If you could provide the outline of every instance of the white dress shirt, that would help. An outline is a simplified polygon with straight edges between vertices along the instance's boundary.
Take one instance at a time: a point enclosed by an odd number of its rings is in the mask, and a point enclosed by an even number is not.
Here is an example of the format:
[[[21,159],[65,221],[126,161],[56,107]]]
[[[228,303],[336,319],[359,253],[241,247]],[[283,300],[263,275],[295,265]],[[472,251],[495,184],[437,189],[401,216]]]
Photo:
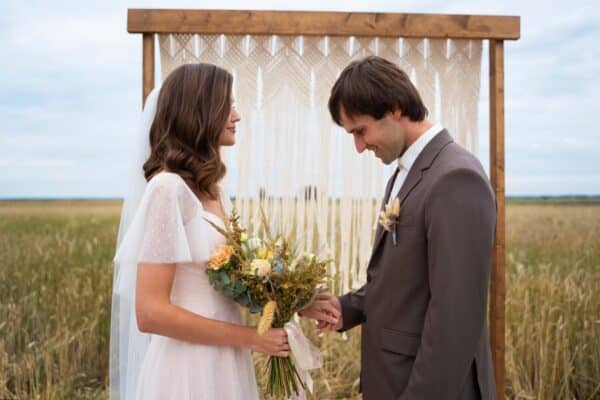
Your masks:
[[[396,176],[388,201],[388,205],[396,198],[407,176],[415,161],[423,150],[432,139],[443,129],[441,125],[436,123],[419,137],[416,141],[411,144],[397,161],[399,171]]]

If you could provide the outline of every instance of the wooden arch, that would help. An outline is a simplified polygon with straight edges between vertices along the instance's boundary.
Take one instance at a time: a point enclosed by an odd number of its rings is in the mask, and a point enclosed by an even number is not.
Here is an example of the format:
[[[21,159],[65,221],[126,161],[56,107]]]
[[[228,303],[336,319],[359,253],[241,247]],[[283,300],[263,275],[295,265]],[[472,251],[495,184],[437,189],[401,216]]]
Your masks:
[[[490,287],[489,323],[491,344],[498,398],[503,399],[505,390],[505,191],[504,154],[505,150],[504,99],[504,41],[520,39],[520,16],[455,15],[433,14],[326,12],[270,11],[216,10],[183,10],[129,9],[127,27],[128,33],[143,34],[142,97],[143,101],[154,87],[155,66],[154,61],[154,34],[163,33],[218,34],[368,36],[389,37],[469,39],[489,40],[489,105],[490,127],[490,180],[496,196],[498,211]]]

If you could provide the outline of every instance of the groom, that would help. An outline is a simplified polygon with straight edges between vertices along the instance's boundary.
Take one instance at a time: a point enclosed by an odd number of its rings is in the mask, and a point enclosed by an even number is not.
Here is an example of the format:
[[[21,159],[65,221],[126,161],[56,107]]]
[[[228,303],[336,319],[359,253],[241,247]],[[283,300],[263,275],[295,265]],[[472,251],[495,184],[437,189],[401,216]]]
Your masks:
[[[395,163],[397,169],[388,182],[382,205],[385,216],[378,225],[367,275],[367,283],[358,290],[338,298],[324,293],[301,315],[318,320],[321,331],[334,328],[341,332],[362,325],[361,366],[361,391],[365,400],[385,400],[496,399],[496,393],[486,319],[487,296],[496,218],[495,199],[489,182],[478,160],[452,140],[448,132],[427,119],[427,110],[418,92],[405,73],[394,64],[380,57],[368,57],[347,66],[332,88],[329,109],[334,121],[352,135],[357,152],[370,151],[385,164]],[[398,213],[394,208],[395,200],[400,205]]]

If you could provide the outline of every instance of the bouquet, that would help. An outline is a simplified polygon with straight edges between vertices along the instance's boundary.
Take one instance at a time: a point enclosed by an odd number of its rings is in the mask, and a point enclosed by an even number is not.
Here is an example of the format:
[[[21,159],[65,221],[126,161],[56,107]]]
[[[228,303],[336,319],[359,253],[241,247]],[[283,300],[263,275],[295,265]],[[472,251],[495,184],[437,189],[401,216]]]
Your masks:
[[[270,356],[267,362],[268,381],[266,391],[267,395],[276,397],[298,395],[300,387],[304,390],[311,385],[310,376],[303,370],[320,367],[320,355],[316,349],[312,352],[317,354],[311,360],[310,351],[314,348],[302,333],[298,326],[289,322],[295,313],[311,303],[316,295],[319,287],[326,280],[326,266],[329,260],[318,260],[316,256],[310,253],[300,253],[290,239],[278,234],[272,234],[266,216],[261,208],[262,230],[264,234],[259,237],[249,237],[244,227],[240,225],[238,214],[235,210],[225,223],[225,230],[212,223],[210,224],[227,238],[226,244],[218,247],[209,262],[206,271],[212,286],[241,305],[247,307],[251,313],[262,313],[258,326],[259,335],[271,328],[286,328],[292,353],[296,358]],[[300,374],[296,366],[301,360],[304,365],[300,365]]]

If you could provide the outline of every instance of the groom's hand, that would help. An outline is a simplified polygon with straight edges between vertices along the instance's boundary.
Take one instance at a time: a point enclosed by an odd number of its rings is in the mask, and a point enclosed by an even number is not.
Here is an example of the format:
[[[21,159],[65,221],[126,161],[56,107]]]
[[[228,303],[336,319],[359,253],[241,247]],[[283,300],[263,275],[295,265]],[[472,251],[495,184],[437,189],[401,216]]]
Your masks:
[[[340,329],[343,325],[341,310],[341,305],[337,297],[329,293],[326,292],[318,294],[313,303],[299,312],[299,316],[312,319],[318,321],[318,331],[321,333],[334,329],[336,330]]]

